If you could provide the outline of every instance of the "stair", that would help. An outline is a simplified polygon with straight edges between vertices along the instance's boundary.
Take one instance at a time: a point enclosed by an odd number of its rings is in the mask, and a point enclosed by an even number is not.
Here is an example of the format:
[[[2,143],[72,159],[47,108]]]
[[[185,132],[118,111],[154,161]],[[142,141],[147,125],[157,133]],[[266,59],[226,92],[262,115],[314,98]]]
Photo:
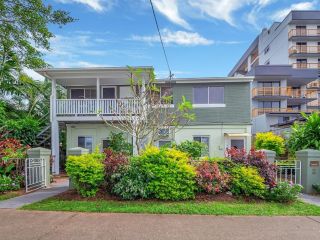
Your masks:
[[[36,137],[36,142],[35,146],[38,147],[50,147],[51,143],[51,125],[46,125]]]

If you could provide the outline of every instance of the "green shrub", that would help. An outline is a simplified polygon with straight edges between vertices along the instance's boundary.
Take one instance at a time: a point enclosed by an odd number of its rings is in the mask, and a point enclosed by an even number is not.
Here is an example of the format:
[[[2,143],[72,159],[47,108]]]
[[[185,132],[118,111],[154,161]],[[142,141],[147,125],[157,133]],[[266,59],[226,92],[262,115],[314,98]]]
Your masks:
[[[79,156],[69,156],[66,163],[66,169],[67,173],[71,180],[75,188],[82,196],[86,197],[90,197],[95,196],[101,183],[103,182],[104,178],[104,165],[102,162],[104,159],[104,155],[97,152],[90,154],[86,154]]]
[[[284,203],[286,203],[296,201],[303,187],[300,185],[295,184],[291,184],[287,182],[280,182],[282,183],[278,183],[275,187],[270,189],[268,193],[267,191],[266,197],[268,200],[273,201]]]
[[[131,200],[141,198],[148,198],[149,196],[147,188],[148,185],[147,176],[144,174],[142,172],[139,165],[135,162],[131,162],[129,165],[122,165],[111,177],[111,182],[113,186],[112,189],[112,193],[126,200]]]
[[[201,154],[207,153],[208,150],[206,145],[197,141],[190,141],[186,140],[175,146],[175,148],[179,150],[188,154],[191,158],[196,159],[200,158],[203,155]]]
[[[195,181],[195,171],[194,167],[188,164],[188,158],[187,154],[175,149],[159,149],[155,147],[149,147],[144,151],[142,155],[132,160],[136,161],[140,164],[140,168],[143,173],[149,177],[148,190],[151,196],[163,200],[181,200],[193,198],[195,197],[196,184]]]
[[[256,135],[256,139],[254,144],[256,149],[258,150],[261,149],[265,149],[275,151],[277,155],[280,155],[284,153],[285,151],[285,139],[280,136],[276,135],[271,132],[267,132],[263,133],[257,133]]]
[[[259,174],[256,168],[240,166],[236,166],[238,167],[233,168],[231,172],[232,175],[231,192],[236,195],[243,195],[248,197],[251,196],[262,198],[263,198],[265,194],[266,188],[264,184],[264,180]]]
[[[131,144],[126,141],[123,135],[123,133],[113,133],[112,131],[110,138],[110,143],[109,147],[113,152],[118,153],[123,153],[128,155],[132,155],[133,148]]]
[[[314,189],[316,193],[320,194],[320,184],[313,184],[312,187]]]
[[[0,175],[0,191],[1,193],[4,192],[16,190],[19,190],[20,188],[20,181],[17,177],[17,179],[14,179],[8,176]]]
[[[307,149],[311,149],[320,150],[320,114],[316,112],[315,112],[308,116],[303,113],[301,113],[305,119],[307,121],[303,123],[294,123],[294,124],[291,128],[290,137],[288,140],[288,146],[291,154],[294,155],[296,151]]]

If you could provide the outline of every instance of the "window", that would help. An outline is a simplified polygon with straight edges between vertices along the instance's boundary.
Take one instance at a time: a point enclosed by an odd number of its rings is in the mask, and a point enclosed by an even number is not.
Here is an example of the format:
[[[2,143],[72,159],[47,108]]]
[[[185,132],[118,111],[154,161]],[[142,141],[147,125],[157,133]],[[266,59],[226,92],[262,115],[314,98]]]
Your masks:
[[[244,149],[244,139],[231,139],[231,147],[237,149]]]
[[[92,136],[79,136],[78,139],[78,147],[86,148],[87,149],[91,152],[92,152],[93,138]]]
[[[114,87],[103,87],[102,94],[103,99],[115,99],[116,97],[116,88]]]
[[[74,89],[70,89],[70,95],[71,99],[95,99],[96,97],[96,89],[87,88],[87,89],[76,88]]]
[[[103,149],[105,149],[109,147],[110,147],[110,140],[109,139],[105,139],[103,140],[102,141],[102,145]]]
[[[307,32],[306,30],[306,26],[296,26],[297,37],[298,36],[305,36]]]
[[[305,42],[297,42],[296,44],[296,48],[299,53],[306,53],[307,51],[307,43]]]
[[[261,108],[280,108],[281,104],[280,101],[264,101],[262,102],[258,102],[258,107]]]
[[[267,54],[269,52],[270,48],[270,46],[267,46],[264,50],[264,54]]]
[[[170,130],[169,128],[161,128],[163,129],[159,129],[159,135],[162,136],[169,136]]]
[[[160,90],[160,95],[162,99],[166,98],[164,97],[170,97],[168,96],[172,97],[173,95],[173,91],[172,87],[170,87],[164,86],[166,87],[161,87]],[[168,103],[173,104],[173,98],[171,98],[169,102],[167,100],[162,100],[165,102],[163,103]]]
[[[159,149],[160,147],[169,146],[171,145],[171,141],[169,140],[160,140],[159,139],[158,144]]]
[[[193,103],[196,104],[223,104],[224,102],[224,87],[214,87],[210,86],[208,87],[194,87],[193,90]]]
[[[297,67],[300,68],[307,68],[307,59],[297,59]]]
[[[193,140],[196,141],[200,142],[206,145],[206,151],[202,153],[203,156],[208,155],[209,151],[209,136],[195,136],[194,135]]]

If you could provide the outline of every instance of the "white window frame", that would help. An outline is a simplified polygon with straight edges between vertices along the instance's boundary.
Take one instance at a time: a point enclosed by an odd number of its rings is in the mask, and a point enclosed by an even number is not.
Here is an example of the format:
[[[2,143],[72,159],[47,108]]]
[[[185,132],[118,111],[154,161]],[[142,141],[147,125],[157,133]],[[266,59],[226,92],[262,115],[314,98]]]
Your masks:
[[[224,103],[216,103],[210,104],[209,102],[210,94],[210,87],[223,87],[224,90],[222,91],[225,91],[225,86],[207,86],[208,96],[207,102],[209,103],[206,104],[199,104],[193,103],[193,106],[195,108],[221,108],[226,107],[226,104]],[[194,99],[195,95],[194,89],[198,87],[194,86],[193,89],[193,101],[194,103]],[[225,94],[223,94],[223,100],[225,103]]]
[[[103,89],[108,88],[114,88],[115,92],[115,99],[118,99],[117,92],[117,87],[115,86],[102,86],[101,89],[101,95],[100,93],[101,99],[107,99],[105,98],[104,98],[103,93]]]
[[[92,87],[86,88],[77,87],[73,88],[70,88],[70,96],[69,96],[71,100],[72,98],[71,99],[72,94],[72,92],[71,94],[72,90],[83,90],[84,98],[82,99],[88,99],[90,98],[86,98],[85,91],[85,90],[89,89],[92,90],[96,90],[96,89]],[[91,97],[90,99],[92,99]],[[94,97],[93,99],[95,99]]]

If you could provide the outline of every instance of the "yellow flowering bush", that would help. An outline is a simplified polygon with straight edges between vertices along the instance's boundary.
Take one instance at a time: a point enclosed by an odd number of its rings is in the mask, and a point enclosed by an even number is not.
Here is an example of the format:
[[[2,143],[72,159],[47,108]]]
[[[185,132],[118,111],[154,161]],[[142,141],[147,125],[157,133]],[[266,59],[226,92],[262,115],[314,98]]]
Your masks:
[[[277,155],[283,154],[285,151],[285,139],[280,136],[276,135],[271,132],[266,132],[264,133],[257,133],[256,136],[255,144],[254,144],[256,149],[265,149],[275,151]]]

